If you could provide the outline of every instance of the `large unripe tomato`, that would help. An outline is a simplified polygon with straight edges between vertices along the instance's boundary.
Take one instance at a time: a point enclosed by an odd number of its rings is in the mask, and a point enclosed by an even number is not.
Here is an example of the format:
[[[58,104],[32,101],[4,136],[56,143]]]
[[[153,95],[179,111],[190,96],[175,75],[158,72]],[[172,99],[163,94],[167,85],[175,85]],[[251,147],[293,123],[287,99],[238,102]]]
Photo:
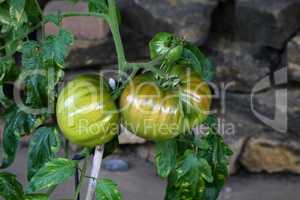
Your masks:
[[[177,65],[172,68],[170,74],[178,76],[181,81],[175,88],[167,89],[162,89],[154,79],[152,74],[148,73],[136,76],[131,83],[126,86],[120,98],[120,106],[123,124],[131,131],[142,138],[153,140],[163,140],[172,138],[200,124],[205,120],[210,109],[211,99],[211,93],[207,84],[194,71],[187,67]]]
[[[118,130],[119,115],[115,104],[110,94],[109,87],[102,77],[95,75],[80,75],[69,82],[59,95],[56,108],[58,125],[65,137],[73,143],[83,146],[91,147],[96,145],[103,144],[111,140],[117,132]]]

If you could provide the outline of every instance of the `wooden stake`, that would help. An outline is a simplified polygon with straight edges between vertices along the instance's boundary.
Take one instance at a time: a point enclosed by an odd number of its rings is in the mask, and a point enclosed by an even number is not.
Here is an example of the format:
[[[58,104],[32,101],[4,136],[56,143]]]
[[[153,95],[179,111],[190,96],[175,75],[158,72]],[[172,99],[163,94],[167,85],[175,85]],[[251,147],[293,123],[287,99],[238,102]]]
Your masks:
[[[89,181],[87,192],[85,200],[93,200],[95,193],[97,181],[98,177],[100,173],[101,166],[103,155],[104,149],[104,145],[98,145],[100,146],[96,146],[92,163],[90,178],[91,177]]]

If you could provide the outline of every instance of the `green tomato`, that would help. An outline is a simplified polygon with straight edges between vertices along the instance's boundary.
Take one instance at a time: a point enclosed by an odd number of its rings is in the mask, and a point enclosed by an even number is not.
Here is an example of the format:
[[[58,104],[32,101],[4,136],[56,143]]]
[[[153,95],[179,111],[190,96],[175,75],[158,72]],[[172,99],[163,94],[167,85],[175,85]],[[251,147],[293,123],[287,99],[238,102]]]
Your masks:
[[[183,50],[183,46],[181,45],[179,45],[171,49],[168,53],[165,58],[166,58],[167,62],[172,64],[173,63],[180,59],[182,55]]]
[[[119,115],[115,104],[110,94],[110,90],[108,85],[102,77],[95,75],[80,75],[69,82],[59,95],[57,103],[56,112],[58,124],[64,136],[73,143],[83,146],[90,147],[105,143],[111,140],[118,132]]]
[[[191,69],[187,67],[177,65],[172,68],[171,74],[176,75],[180,78],[181,83],[174,88],[162,90],[154,79],[152,74],[148,73],[136,76],[131,83],[126,86],[120,98],[120,106],[122,119],[124,126],[128,128],[130,131],[143,138],[158,141],[172,138],[200,124],[206,120],[211,103],[211,93],[207,84]]]

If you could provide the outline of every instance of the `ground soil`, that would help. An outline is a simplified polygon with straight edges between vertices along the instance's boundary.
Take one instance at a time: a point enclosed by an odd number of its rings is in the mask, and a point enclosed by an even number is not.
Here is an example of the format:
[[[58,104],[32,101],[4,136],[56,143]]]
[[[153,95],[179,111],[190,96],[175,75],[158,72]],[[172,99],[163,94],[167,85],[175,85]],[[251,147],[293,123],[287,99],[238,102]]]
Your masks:
[[[300,200],[300,176],[288,174],[279,174],[275,175],[261,174],[251,174],[246,172],[230,177],[219,198],[219,200]],[[165,186],[165,182],[156,176],[155,168],[153,164],[142,159],[132,154],[129,155],[115,156],[112,157],[119,157],[129,162],[131,168],[126,172],[112,172],[102,169],[101,173],[101,177],[111,178],[118,184],[125,200],[163,200]],[[27,148],[23,147],[19,152],[16,160],[12,167],[6,170],[15,173],[21,182],[26,185],[25,176],[26,178],[26,154]],[[59,187],[51,197],[51,200],[67,199],[71,199],[72,197],[74,187],[73,180],[71,180]],[[84,197],[85,188],[82,193],[82,197]]]

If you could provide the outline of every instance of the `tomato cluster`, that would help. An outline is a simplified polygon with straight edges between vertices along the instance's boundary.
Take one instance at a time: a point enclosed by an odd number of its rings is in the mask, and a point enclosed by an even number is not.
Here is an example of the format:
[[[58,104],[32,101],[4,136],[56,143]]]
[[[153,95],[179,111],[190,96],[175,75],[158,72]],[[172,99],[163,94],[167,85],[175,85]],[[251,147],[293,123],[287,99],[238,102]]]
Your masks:
[[[118,109],[110,94],[110,90],[108,85],[102,77],[93,75],[84,75],[76,78],[69,82],[59,95],[57,105],[57,118],[59,126],[63,134],[72,142],[84,146],[93,146],[105,143],[112,139],[115,134],[117,134],[119,121],[132,132],[141,137],[150,140],[158,141],[172,138],[202,123],[206,118],[210,109],[211,99],[211,92],[206,82],[202,80],[199,74],[189,67],[184,65],[175,65],[168,71],[168,76],[178,77],[177,82],[170,87],[165,87],[157,81],[157,76],[149,72],[135,76],[125,87],[118,102]]]

